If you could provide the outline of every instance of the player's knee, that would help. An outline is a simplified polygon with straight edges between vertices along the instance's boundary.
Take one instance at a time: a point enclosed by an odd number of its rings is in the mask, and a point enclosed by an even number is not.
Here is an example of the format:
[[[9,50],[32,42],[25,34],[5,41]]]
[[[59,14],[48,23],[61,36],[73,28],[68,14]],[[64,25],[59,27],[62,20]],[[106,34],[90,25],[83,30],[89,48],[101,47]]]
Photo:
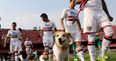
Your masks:
[[[94,42],[95,40],[96,35],[94,34],[89,34],[88,37],[88,41],[90,42]]]
[[[81,46],[82,45],[82,41],[77,41],[76,44],[77,46]]]
[[[112,27],[105,27],[104,29],[105,37],[107,38],[111,37],[110,38],[112,37],[114,32],[113,31]]]
[[[94,40],[93,42],[89,42],[88,40],[88,45],[95,45],[95,44]]]
[[[53,47],[49,47],[49,54],[52,54],[53,53],[52,48]]]
[[[48,46],[44,46],[45,51],[48,51],[49,49],[49,47]]]
[[[83,51],[82,47],[80,46],[81,47],[77,47],[77,52]]]
[[[107,40],[112,41],[112,36],[105,36],[104,38]]]
[[[105,32],[105,37],[104,38],[111,41],[113,36],[113,30],[112,29],[108,29],[111,31],[107,32],[109,31]]]

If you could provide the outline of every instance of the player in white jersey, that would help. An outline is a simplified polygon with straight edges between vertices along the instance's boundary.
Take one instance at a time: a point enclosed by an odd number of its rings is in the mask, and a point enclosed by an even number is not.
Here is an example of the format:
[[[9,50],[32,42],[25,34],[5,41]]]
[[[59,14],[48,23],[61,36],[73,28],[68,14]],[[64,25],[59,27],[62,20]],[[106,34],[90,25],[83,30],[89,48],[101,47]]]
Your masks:
[[[75,40],[73,42],[75,42],[78,47],[77,47],[77,54],[79,57],[81,61],[84,61],[84,53],[82,48],[82,44],[81,44],[82,40],[81,40],[81,33],[82,33],[82,30],[81,30],[81,25],[80,25],[80,22],[78,18],[76,18],[77,17],[77,10],[75,10],[75,0],[72,0],[70,1],[70,5],[69,8],[66,9],[64,9],[62,15],[61,15],[61,25],[64,31],[69,33],[71,33],[72,38]],[[66,19],[66,27],[64,26],[64,19]],[[75,22],[74,21],[75,21]],[[74,22],[74,23],[73,23]]]
[[[27,59],[32,53],[32,48],[33,46],[31,38],[27,37],[26,41],[24,43],[25,49],[27,50],[25,50],[27,55]]]
[[[18,61],[18,58],[22,58],[20,59],[23,60],[22,57],[23,56],[19,53],[22,51],[19,41],[19,39],[22,40],[21,33],[20,31],[16,29],[17,24],[14,22],[12,24],[12,29],[8,31],[7,35],[5,39],[4,48],[6,46],[6,42],[8,39],[9,37],[10,39],[10,52],[13,58],[15,55],[15,61]]]
[[[95,42],[95,38],[96,34],[95,36],[96,31],[100,29],[101,28],[102,28],[105,34],[104,38],[103,39],[101,51],[101,55],[100,56],[102,57],[102,61],[105,61],[104,56],[107,50],[107,46],[108,48],[110,44],[110,42],[112,39],[113,33],[112,26],[110,22],[110,21],[114,20],[113,19],[110,15],[107,9],[106,4],[104,0],[87,0],[87,1],[84,8],[84,24],[83,22],[84,28],[84,33],[87,33],[88,35],[88,48],[90,56],[91,61],[96,61],[95,55],[96,57],[95,50],[95,45],[94,47]],[[80,0],[82,1],[84,0]]]
[[[47,14],[46,13],[42,13],[40,17],[42,18],[43,24],[42,22],[42,27],[43,39],[43,43],[45,50],[49,51],[49,59],[51,57],[53,52],[52,53],[52,49],[54,42],[54,37],[53,39],[54,33],[56,30],[57,30],[55,24],[49,20]]]

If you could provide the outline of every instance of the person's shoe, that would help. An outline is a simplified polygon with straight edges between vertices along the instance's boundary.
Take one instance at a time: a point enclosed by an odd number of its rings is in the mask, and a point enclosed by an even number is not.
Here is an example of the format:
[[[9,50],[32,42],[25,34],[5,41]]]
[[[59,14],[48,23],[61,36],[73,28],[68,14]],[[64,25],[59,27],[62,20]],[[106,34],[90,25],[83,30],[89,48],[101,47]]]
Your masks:
[[[110,59],[110,56],[105,56],[103,57],[107,60]]]
[[[106,61],[111,57],[107,56],[103,56],[105,57],[97,57],[97,61]]]
[[[102,58],[98,56],[96,60],[99,61],[101,61]]]
[[[78,61],[78,59],[76,58],[74,58],[74,61]]]

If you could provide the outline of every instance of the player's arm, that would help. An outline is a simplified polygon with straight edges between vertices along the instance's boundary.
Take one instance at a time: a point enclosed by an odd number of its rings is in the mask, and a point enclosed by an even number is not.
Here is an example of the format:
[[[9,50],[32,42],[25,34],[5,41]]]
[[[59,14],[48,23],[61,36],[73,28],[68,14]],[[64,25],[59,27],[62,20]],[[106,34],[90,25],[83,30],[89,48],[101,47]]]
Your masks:
[[[61,21],[60,19],[61,26],[63,30],[64,31],[65,31],[64,20],[66,18],[67,14],[66,13],[67,9],[64,9],[62,14],[61,15]]]
[[[60,21],[62,29],[64,30],[62,31],[65,31],[64,20],[64,18],[61,18],[61,21]]]
[[[77,21],[78,27],[81,33],[82,33],[82,30],[81,25],[79,19],[77,19]]]
[[[103,9],[107,15],[110,21],[113,21],[113,18],[109,13],[106,3],[104,0],[100,0],[102,1],[102,5]]]
[[[18,31],[18,38],[21,42],[22,40],[23,42],[22,35],[21,31]]]
[[[57,28],[54,22],[52,26],[53,28],[53,29],[54,34],[57,30]]]
[[[43,28],[43,24],[42,22],[40,33],[41,31],[41,36],[43,36],[43,32],[44,32]]]
[[[6,44],[8,40],[10,37],[10,35],[7,35],[5,38],[4,43],[4,47],[6,47]]]

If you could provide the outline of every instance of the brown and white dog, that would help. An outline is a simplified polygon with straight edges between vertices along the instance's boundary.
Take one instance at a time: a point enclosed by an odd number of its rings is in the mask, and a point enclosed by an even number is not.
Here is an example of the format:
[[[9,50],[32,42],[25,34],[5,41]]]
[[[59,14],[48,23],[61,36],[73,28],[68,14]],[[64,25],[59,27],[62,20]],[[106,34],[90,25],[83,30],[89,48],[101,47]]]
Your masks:
[[[39,56],[40,61],[49,61],[49,52],[48,51],[44,51],[40,57]]]
[[[55,42],[53,48],[53,53],[54,57],[53,55],[53,61],[68,61],[68,55],[69,57],[68,53],[69,54],[68,50],[69,52],[69,48],[70,38],[69,40],[70,36],[70,33],[60,32],[56,32],[55,35]]]

